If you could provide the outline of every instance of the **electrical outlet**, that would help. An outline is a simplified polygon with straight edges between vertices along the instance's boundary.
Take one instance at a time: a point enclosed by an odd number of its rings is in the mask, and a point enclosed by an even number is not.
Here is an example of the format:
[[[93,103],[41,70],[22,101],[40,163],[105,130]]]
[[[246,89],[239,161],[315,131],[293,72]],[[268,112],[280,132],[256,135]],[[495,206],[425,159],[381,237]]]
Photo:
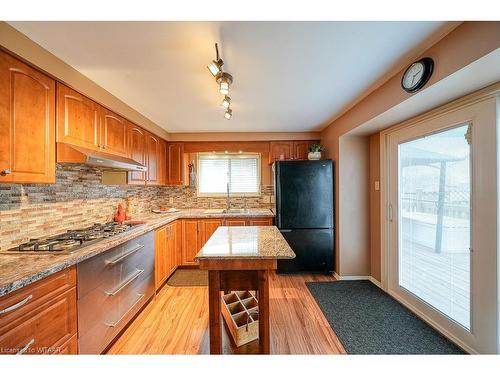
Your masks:
[[[380,183],[379,181],[375,181],[374,183],[374,187],[375,191],[379,191],[380,189]]]
[[[175,198],[171,197],[169,199],[169,204],[173,204],[174,203],[174,199]]]

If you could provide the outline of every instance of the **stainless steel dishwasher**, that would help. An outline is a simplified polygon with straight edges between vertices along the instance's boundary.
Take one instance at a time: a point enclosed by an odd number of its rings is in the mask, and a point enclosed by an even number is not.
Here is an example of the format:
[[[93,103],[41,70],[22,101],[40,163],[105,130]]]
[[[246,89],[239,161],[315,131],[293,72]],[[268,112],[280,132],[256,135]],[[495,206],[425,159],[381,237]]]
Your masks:
[[[149,232],[87,260],[77,265],[78,311],[78,345],[80,354],[99,354],[104,351],[140,309],[154,294],[154,232]]]

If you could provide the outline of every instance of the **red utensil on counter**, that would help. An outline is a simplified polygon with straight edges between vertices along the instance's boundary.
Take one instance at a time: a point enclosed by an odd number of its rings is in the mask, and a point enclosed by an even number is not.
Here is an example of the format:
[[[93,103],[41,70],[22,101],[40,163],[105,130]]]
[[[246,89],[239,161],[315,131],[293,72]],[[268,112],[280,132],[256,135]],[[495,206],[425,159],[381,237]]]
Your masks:
[[[126,220],[126,213],[124,208],[122,204],[120,203],[117,208],[113,219],[117,222],[122,223]]]

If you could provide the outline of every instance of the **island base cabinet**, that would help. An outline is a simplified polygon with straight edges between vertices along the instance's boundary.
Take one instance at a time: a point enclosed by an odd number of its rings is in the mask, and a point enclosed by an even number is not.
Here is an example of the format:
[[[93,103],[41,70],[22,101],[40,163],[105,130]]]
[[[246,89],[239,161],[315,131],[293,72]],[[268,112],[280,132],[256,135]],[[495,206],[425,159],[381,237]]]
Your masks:
[[[76,272],[74,266],[18,290],[0,298],[0,354],[77,354],[77,345],[76,341],[77,325]]]

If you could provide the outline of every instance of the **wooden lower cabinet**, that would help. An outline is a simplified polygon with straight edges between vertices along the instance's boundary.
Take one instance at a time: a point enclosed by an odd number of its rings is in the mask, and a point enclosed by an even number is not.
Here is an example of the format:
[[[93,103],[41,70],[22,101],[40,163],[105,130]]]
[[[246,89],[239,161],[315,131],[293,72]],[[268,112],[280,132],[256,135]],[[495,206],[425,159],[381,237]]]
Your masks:
[[[219,226],[264,226],[273,224],[273,218],[269,217],[256,217],[252,218],[246,217],[240,218],[221,218],[199,219],[188,219],[182,220],[182,259],[180,264],[187,266],[198,265],[193,259],[199,251],[212,235]]]
[[[0,298],[0,354],[77,354],[77,343],[76,339],[77,329],[76,268],[73,266],[4,296]]]
[[[195,265],[194,258],[200,248],[199,246],[198,233],[198,220],[194,219],[195,220],[182,220],[182,265]]]
[[[247,224],[247,220],[243,219],[228,219],[224,220],[224,225],[227,226],[246,226]]]
[[[260,218],[256,218],[248,219],[247,224],[247,225],[252,226],[266,226],[273,225],[273,219],[271,218],[264,217]]]
[[[178,252],[177,230],[178,222],[173,222],[160,228],[155,231],[155,287],[157,291],[175,270],[178,264]]]
[[[199,240],[198,251],[204,245],[216,230],[218,227],[223,225],[223,219],[204,219],[198,221],[199,229],[198,241]]]

